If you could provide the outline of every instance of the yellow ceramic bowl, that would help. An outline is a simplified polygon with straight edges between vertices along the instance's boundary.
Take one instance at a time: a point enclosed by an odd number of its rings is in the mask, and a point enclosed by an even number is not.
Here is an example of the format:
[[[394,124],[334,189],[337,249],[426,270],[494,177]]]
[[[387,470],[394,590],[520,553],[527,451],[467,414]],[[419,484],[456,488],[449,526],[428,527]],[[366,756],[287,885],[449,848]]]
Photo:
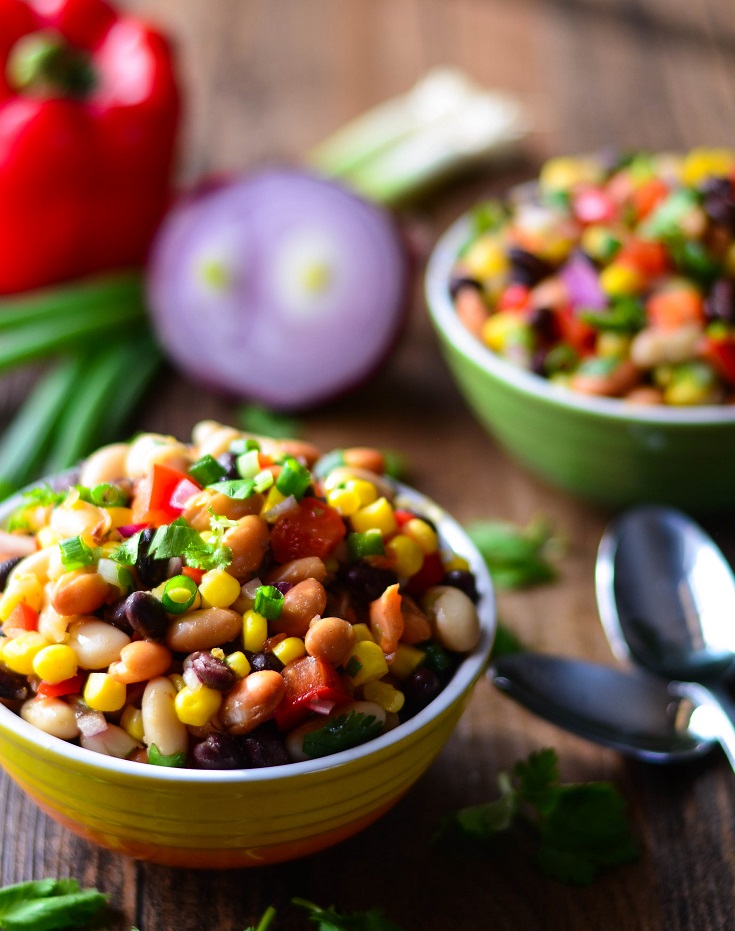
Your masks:
[[[0,704],[0,763],[16,783],[50,816],[80,836],[118,852],[172,866],[210,868],[256,866],[292,859],[324,849],[362,830],[394,805],[429,766],[452,732],[486,664],[491,648],[496,624],[493,591],[486,566],[460,526],[439,507],[416,492],[401,486],[399,498],[403,505],[416,508],[434,521],[445,544],[468,560],[477,580],[482,636],[477,648],[463,660],[451,682],[433,702],[405,724],[357,748],[313,761],[263,769],[228,771],[205,771],[148,766],[103,756],[43,733]],[[18,504],[15,498],[0,506],[0,524]]]

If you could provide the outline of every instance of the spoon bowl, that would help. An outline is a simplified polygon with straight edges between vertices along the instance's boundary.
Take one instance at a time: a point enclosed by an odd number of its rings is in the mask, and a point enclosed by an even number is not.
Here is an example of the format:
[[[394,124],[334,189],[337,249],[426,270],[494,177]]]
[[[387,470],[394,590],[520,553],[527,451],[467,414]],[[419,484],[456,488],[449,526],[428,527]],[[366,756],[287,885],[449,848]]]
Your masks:
[[[660,677],[699,683],[698,700],[710,708],[710,717],[717,722],[718,737],[735,769],[735,706],[722,681],[735,661],[735,577],[724,555],[701,527],[684,514],[671,508],[647,506],[631,509],[613,521],[603,535],[598,552],[595,583],[600,617],[613,651],[621,659],[630,660]]]
[[[497,659],[489,671],[490,678],[497,687],[538,716],[583,738],[645,761],[656,763],[682,762],[701,756],[712,748],[713,742],[697,730],[698,705],[685,695],[676,693],[662,680],[637,670],[625,671],[579,660],[532,653],[519,653]]]

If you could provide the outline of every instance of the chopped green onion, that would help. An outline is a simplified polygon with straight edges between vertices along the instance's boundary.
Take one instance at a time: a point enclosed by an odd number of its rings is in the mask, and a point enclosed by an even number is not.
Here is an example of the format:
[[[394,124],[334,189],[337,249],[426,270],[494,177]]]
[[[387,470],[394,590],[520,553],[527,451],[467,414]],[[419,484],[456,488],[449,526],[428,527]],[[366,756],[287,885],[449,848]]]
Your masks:
[[[283,608],[284,596],[275,586],[259,586],[256,591],[255,595],[254,608],[255,612],[265,617],[269,620],[277,620],[280,616]]]
[[[316,463],[313,470],[315,476],[319,478],[325,478],[333,469],[344,466],[346,462],[343,449],[335,449],[320,457]]]
[[[133,590],[134,586],[132,574],[128,569],[109,558],[103,558],[98,561],[97,571],[109,584],[119,589],[123,593],[127,594]]]
[[[259,451],[256,449],[251,449],[238,457],[237,462],[237,469],[239,474],[242,479],[253,479],[261,469],[259,459]]]
[[[195,462],[189,469],[189,475],[202,486],[210,485],[222,479],[226,474],[226,469],[210,455],[207,454]]]
[[[182,575],[177,575],[167,581],[162,592],[161,601],[167,613],[176,615],[184,613],[193,605],[198,593],[197,585],[190,577]]]
[[[184,767],[186,762],[186,754],[183,752],[166,755],[161,753],[156,744],[151,744],[148,750],[148,763],[154,765],[178,768]]]
[[[353,655],[349,659],[345,667],[345,671],[348,676],[352,678],[356,677],[362,668],[362,664],[358,658],[359,657]]]
[[[59,545],[61,553],[62,564],[67,571],[70,571],[95,564],[96,557],[94,552],[84,541],[80,536],[77,536],[66,540],[61,541]]]
[[[363,533],[350,533],[347,538],[348,553],[351,561],[357,561],[368,556],[381,555],[385,553],[381,532],[377,529],[371,529]]]
[[[90,492],[90,499],[93,504],[102,507],[123,507],[127,505],[128,501],[128,495],[118,486],[107,483],[102,483],[92,488]]]
[[[308,469],[292,457],[286,457],[282,465],[282,469],[275,482],[277,490],[287,497],[293,495],[298,501],[302,498],[311,483],[311,475]]]
[[[260,444],[254,438],[239,438],[232,441],[230,445],[229,451],[235,455],[241,455],[252,450],[260,451]]]
[[[273,473],[267,469],[258,473],[254,478],[254,488],[257,493],[261,493],[269,489],[274,483]]]

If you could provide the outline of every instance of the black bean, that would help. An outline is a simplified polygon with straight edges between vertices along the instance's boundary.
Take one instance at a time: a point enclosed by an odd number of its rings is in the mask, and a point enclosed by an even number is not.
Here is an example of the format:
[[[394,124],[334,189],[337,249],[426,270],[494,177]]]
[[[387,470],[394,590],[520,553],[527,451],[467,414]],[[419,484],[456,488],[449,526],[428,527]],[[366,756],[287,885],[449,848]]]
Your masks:
[[[105,607],[103,615],[105,620],[131,637],[134,633],[134,629],[127,617],[126,608],[127,596],[125,596]]]
[[[14,701],[24,700],[28,695],[27,682],[25,676],[15,673],[0,665],[0,700]]]
[[[18,556],[7,559],[0,563],[0,591],[4,591],[10,573],[15,566],[21,561],[22,557]]]
[[[438,675],[428,668],[422,667],[412,673],[403,683],[402,687],[405,697],[405,703],[401,713],[401,720],[411,717],[428,705],[442,690],[442,684]]]
[[[294,587],[294,583],[284,581],[279,582],[275,582],[275,586],[281,594],[285,595],[290,589]]]
[[[474,575],[470,572],[466,570],[457,569],[451,571],[446,574],[442,584],[458,588],[463,591],[476,605],[479,599]]]
[[[255,671],[270,670],[280,672],[285,666],[278,657],[272,652],[265,651],[253,654],[250,658],[251,671]]]
[[[141,532],[138,549],[138,556],[135,567],[139,578],[142,584],[149,588],[155,588],[167,578],[168,566],[169,562],[168,558],[160,559],[149,556],[150,545],[156,532],[155,528],[148,527]]]
[[[735,192],[731,179],[724,178],[709,178],[702,188],[704,198],[703,202],[704,210],[713,222],[726,227],[731,231],[735,231]]]
[[[240,738],[240,746],[245,756],[246,764],[253,768],[261,768],[286,764],[290,761],[284,745],[283,740],[279,734],[266,728],[260,728]]]
[[[237,676],[223,660],[209,652],[198,652],[188,657],[184,665],[189,665],[203,685],[218,691],[228,691],[235,683]]]
[[[468,276],[462,275],[454,275],[450,278],[449,287],[451,298],[455,299],[460,291],[465,288],[471,288],[482,294],[483,288],[481,282]]]
[[[359,562],[346,566],[340,570],[340,579],[346,586],[350,595],[357,603],[365,605],[380,597],[387,587],[397,582],[397,576],[391,570],[375,567],[365,562]]]
[[[729,279],[718,279],[712,286],[705,300],[705,313],[708,320],[713,321],[719,321],[735,325],[735,282]]]
[[[192,752],[193,761],[195,766],[202,769],[233,769],[244,768],[246,764],[245,756],[237,740],[229,735],[216,733],[210,735],[201,742],[195,745]]]
[[[125,602],[125,615],[133,629],[147,639],[154,640],[159,640],[163,639],[168,628],[169,620],[165,609],[160,601],[151,593],[144,591],[136,591],[129,595]]]
[[[237,467],[237,456],[230,452],[226,452],[217,457],[217,461],[226,471],[226,473],[221,480],[235,480],[240,478]]]
[[[558,319],[556,313],[548,307],[541,307],[533,310],[530,315],[528,320],[529,324],[539,341],[545,345],[549,345],[557,341],[559,335]]]
[[[517,247],[510,247],[507,254],[511,264],[509,275],[510,281],[530,287],[534,286],[552,273],[553,269],[549,263],[532,253]]]

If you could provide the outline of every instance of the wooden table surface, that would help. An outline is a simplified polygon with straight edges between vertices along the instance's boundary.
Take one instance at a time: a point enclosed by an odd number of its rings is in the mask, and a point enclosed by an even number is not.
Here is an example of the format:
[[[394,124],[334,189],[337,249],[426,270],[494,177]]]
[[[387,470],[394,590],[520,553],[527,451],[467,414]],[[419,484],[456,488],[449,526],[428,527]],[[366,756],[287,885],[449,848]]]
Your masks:
[[[279,907],[277,930],[306,928],[305,916],[287,904],[295,894],[347,911],[379,906],[408,931],[536,929],[673,931],[735,928],[735,779],[721,752],[693,766],[668,770],[630,761],[543,724],[481,681],[455,735],[428,772],[394,810],[362,834],[325,853],[278,867],[232,872],[189,872],[140,863],[92,847],[43,816],[6,778],[0,778],[0,882],[70,874],[109,893],[121,927],[151,931],[240,930],[255,922],[269,903]],[[216,169],[243,169],[272,159],[294,161],[347,119],[388,96],[408,89],[430,66],[458,65],[480,82],[523,95],[536,127],[519,163],[511,169],[492,167],[435,195],[410,217],[426,246],[473,200],[532,174],[544,156],[617,144],[624,147],[674,148],[735,142],[735,21],[730,0],[270,0],[131,0],[129,5],[164,24],[177,39],[189,101],[181,174],[186,181]],[[358,443],[399,449],[408,457],[411,481],[462,519],[505,518],[522,523],[545,514],[570,541],[558,581],[550,586],[498,596],[501,619],[535,649],[612,662],[593,601],[593,569],[596,546],[610,513],[548,488],[510,461],[467,412],[438,355],[418,287],[406,339],[375,381],[355,396],[302,417],[303,435],[325,448]],[[517,852],[460,863],[428,844],[443,812],[496,797],[496,775],[530,751],[555,746],[565,780],[611,779],[625,796],[642,853],[639,862],[615,869],[587,888],[571,888],[544,878]],[[172,375],[152,392],[134,427],[183,435],[203,416],[231,420],[235,408]],[[726,545],[735,542],[723,519],[717,528]],[[0,415],[9,418],[12,406],[7,395]]]

